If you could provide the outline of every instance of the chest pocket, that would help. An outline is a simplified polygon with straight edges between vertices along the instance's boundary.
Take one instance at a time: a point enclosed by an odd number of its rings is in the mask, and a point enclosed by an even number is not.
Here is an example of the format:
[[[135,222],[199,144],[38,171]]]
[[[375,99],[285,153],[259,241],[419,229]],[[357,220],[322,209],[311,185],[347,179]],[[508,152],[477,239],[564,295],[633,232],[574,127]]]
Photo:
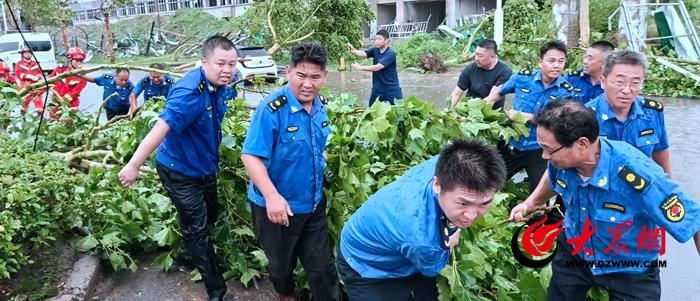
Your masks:
[[[595,222],[598,226],[596,233],[605,237],[605,240],[610,241],[618,235],[621,240],[638,234],[630,231],[633,225],[634,209],[622,197],[615,193],[606,192],[606,194],[598,198],[598,202],[595,206],[596,213],[594,218]],[[628,223],[625,225],[622,223]]]
[[[537,93],[528,87],[518,87],[515,92],[514,102],[513,106],[515,110],[526,112],[532,112],[535,108],[536,104],[535,97]]]
[[[649,156],[653,153],[654,148],[661,142],[659,136],[660,134],[659,129],[654,127],[652,122],[644,122],[635,127],[631,133],[634,143],[635,147]]]
[[[280,141],[278,154],[282,160],[293,161],[302,160],[306,156],[310,156],[310,150],[309,143],[301,127],[289,125],[285,128],[280,128]]]
[[[203,135],[203,136],[208,137],[210,137],[206,135],[209,134],[214,131],[213,130],[213,115],[211,110],[205,110],[205,111],[201,113],[197,121],[196,125],[197,131]]]

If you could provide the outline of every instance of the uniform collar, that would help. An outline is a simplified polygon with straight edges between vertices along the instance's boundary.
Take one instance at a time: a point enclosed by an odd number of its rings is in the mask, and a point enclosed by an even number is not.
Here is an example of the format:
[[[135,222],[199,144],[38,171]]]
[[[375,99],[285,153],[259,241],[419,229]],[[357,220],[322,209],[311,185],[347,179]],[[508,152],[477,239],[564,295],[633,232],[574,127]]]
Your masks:
[[[203,67],[199,67],[200,69],[200,73],[201,77],[205,84],[206,85],[205,90],[211,93],[213,93],[219,90],[216,86],[212,85],[210,81],[207,78],[204,72]]]
[[[296,98],[293,94],[291,89],[288,83],[283,89],[284,96],[286,96],[289,106],[290,104],[290,109],[292,113],[296,113],[302,111],[304,111],[303,106]],[[325,105],[321,102],[319,96],[316,96],[314,99],[311,113],[308,115],[313,115],[318,111],[324,108]]]
[[[563,83],[566,82],[560,74],[552,83],[552,85],[550,85],[550,87],[555,86],[559,86]],[[543,82],[542,81],[542,77],[541,70],[537,70],[534,75],[535,81]]]
[[[598,101],[598,105],[596,110],[598,115],[602,121],[606,121],[609,119],[614,118],[620,121],[617,117],[615,113],[610,106],[607,99],[604,93],[597,97]],[[632,102],[630,110],[628,113],[627,119],[635,119],[640,116],[643,115],[643,111],[640,105],[640,98],[639,96]]]
[[[589,180],[589,184],[604,189],[609,190],[610,174],[610,162],[612,158],[611,155],[611,149],[608,143],[606,138],[599,138],[600,151],[599,156],[598,162],[590,181]]]

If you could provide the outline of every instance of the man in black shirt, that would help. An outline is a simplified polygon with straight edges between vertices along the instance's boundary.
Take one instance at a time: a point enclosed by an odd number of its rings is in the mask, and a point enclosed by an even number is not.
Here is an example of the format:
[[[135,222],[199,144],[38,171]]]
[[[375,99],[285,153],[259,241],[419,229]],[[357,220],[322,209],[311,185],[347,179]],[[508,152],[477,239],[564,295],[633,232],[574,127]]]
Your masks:
[[[512,74],[512,70],[509,65],[499,60],[497,56],[497,46],[496,42],[490,39],[483,39],[477,45],[474,57],[474,61],[466,66],[460,75],[457,85],[454,89],[451,96],[451,108],[455,107],[466,90],[469,97],[478,98],[486,98],[490,93],[492,89],[497,88],[508,80]],[[494,109],[503,108],[504,98],[501,98],[493,105]]]

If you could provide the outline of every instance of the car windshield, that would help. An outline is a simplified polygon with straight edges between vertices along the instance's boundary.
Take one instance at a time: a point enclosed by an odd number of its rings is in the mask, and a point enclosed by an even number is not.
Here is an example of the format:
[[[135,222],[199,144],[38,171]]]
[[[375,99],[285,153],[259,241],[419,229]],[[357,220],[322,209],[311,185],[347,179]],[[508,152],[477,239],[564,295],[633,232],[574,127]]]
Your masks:
[[[267,51],[263,48],[243,48],[238,51],[240,57],[252,56],[253,57],[264,57],[268,56],[268,55]]]
[[[7,42],[3,43],[0,43],[0,52],[17,51],[19,46],[17,42]]]
[[[27,43],[30,48],[34,51],[39,51],[41,52],[45,51],[49,51],[53,48],[51,48],[51,43],[48,41],[28,41]]]

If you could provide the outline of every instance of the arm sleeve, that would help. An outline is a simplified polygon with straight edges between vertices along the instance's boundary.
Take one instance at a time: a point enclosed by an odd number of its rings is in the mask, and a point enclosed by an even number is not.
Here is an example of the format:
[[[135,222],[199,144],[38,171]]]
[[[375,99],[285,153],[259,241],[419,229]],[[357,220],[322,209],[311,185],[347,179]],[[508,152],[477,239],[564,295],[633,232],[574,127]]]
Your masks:
[[[692,238],[700,229],[700,207],[696,201],[691,199],[682,191],[678,185],[663,174],[651,180],[649,189],[645,192],[641,193],[643,201],[644,208],[650,218],[664,229],[679,242],[685,242]]]
[[[72,98],[75,99],[79,97],[82,91],[87,85],[87,81],[81,79],[79,83],[75,85],[65,94],[70,95],[71,95]]]
[[[163,111],[160,116],[169,127],[179,134],[186,128],[193,123],[198,116],[202,109],[199,99],[199,95],[195,94],[194,90],[181,86],[179,87],[175,87],[168,96],[168,100]]]
[[[141,94],[144,88],[143,80],[140,81],[139,80],[135,87],[132,91],[133,95],[134,93],[137,98],[140,94]]]
[[[507,94],[514,93],[515,91],[518,75],[516,74],[514,75],[513,75],[500,87],[499,91],[499,95],[504,96]]]
[[[15,71],[14,71],[17,78],[21,79],[19,80],[24,80],[24,73],[21,68],[19,63],[16,63],[15,66]]]
[[[365,53],[368,59],[369,58],[374,57],[374,52],[376,48],[372,48],[365,50]]]
[[[463,91],[467,91],[469,86],[470,86],[470,82],[469,71],[470,65],[467,65],[461,72],[457,83],[457,87]]]
[[[658,116],[659,123],[658,121],[660,135],[659,136],[659,143],[655,145],[654,150],[652,151],[656,152],[665,150],[669,148],[669,142],[665,125],[664,114],[660,112]]]
[[[270,159],[271,158],[274,145],[279,133],[279,119],[277,113],[270,110],[267,105],[258,105],[249,126],[248,132],[243,145],[241,153],[252,155],[266,159]]]
[[[428,277],[434,277],[447,265],[449,257],[449,251],[435,246],[430,246],[410,244],[405,244],[400,247],[401,254],[407,258],[410,262],[414,264],[421,274]]]
[[[104,86],[108,85],[111,81],[112,80],[106,77],[108,75],[104,74],[103,75],[96,77],[94,83],[99,86]]]

